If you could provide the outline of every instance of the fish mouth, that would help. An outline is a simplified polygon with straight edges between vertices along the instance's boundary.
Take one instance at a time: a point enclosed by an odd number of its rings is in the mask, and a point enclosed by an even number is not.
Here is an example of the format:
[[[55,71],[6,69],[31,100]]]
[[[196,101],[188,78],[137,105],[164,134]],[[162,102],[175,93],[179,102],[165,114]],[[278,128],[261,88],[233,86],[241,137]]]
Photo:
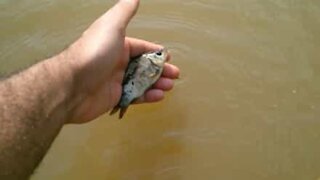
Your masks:
[[[165,62],[168,62],[170,58],[169,50],[167,48],[163,48],[159,51],[163,51],[161,52],[165,54]]]

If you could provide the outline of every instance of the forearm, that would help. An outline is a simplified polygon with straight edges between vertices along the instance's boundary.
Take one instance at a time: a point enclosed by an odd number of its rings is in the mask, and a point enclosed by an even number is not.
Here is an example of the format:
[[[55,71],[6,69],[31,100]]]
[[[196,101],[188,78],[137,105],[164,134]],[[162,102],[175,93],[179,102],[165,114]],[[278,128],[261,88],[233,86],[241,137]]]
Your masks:
[[[43,157],[61,128],[73,110],[73,106],[77,98],[74,94],[74,80],[73,71],[69,62],[64,59],[63,54],[53,58],[43,61],[20,73],[0,82],[0,173],[0,177],[15,178],[26,178],[31,175],[33,171]]]

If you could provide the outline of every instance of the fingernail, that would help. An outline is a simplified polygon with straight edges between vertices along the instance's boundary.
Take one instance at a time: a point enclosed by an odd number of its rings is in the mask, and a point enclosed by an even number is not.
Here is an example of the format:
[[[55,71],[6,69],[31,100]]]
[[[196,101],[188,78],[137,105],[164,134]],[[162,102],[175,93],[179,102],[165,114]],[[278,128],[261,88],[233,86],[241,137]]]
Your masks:
[[[135,1],[133,0],[119,0],[120,3],[121,1],[124,2],[133,3]]]

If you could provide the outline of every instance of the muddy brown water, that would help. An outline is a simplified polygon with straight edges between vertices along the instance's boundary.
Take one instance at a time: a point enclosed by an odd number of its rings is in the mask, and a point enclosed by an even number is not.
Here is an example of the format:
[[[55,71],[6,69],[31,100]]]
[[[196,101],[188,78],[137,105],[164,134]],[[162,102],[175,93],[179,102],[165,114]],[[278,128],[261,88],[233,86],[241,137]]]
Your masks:
[[[140,10],[128,29],[128,35],[160,43],[169,48],[172,54],[172,62],[182,69],[181,79],[177,80],[175,89],[166,95],[166,100],[156,104],[131,107],[122,121],[105,115],[86,125],[67,125],[62,131],[32,179],[162,179],[214,179],[227,180],[231,179],[246,180],[250,179],[313,180],[320,180],[320,19],[320,2],[315,0],[194,0],[146,0],[141,2]],[[40,1],[30,0],[21,1],[11,0],[0,0],[0,71],[2,75],[18,70],[60,51],[77,38],[80,34],[93,20],[110,7],[116,1],[86,0],[44,0]]]

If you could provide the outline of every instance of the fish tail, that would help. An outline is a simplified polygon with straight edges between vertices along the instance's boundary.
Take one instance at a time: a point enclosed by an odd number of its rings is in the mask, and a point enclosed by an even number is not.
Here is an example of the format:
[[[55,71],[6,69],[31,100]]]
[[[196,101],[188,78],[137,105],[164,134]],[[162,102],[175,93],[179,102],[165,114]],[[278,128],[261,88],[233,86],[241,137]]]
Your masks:
[[[116,106],[115,106],[109,114],[110,115],[112,115],[118,112],[120,108],[120,106],[118,105]]]
[[[120,108],[119,119],[123,119],[122,118],[127,110],[128,108],[128,106]]]
[[[115,106],[109,114],[110,115],[112,115],[116,113],[120,110],[119,117],[119,119],[123,119],[122,118],[127,110],[128,108],[128,106],[124,107],[120,107],[118,104],[117,106]]]

